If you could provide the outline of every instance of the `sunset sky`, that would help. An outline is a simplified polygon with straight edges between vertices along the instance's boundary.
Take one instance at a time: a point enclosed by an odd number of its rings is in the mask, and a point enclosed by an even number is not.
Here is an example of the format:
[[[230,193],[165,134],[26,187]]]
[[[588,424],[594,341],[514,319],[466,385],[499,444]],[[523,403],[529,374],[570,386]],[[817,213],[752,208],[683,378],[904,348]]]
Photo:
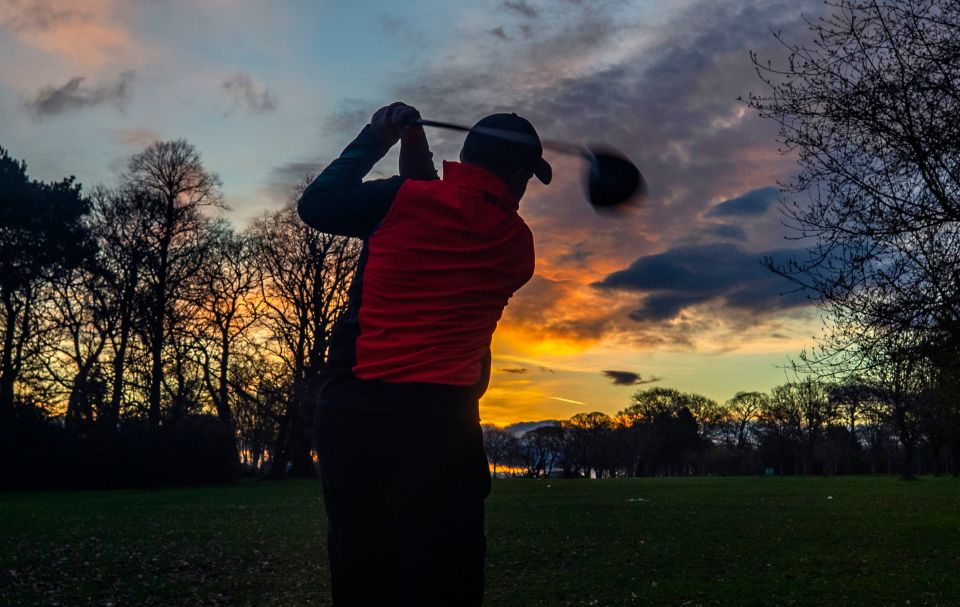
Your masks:
[[[630,216],[597,216],[584,201],[580,160],[549,155],[556,177],[549,187],[533,181],[520,210],[535,235],[537,275],[512,299],[494,339],[494,374],[480,411],[485,422],[555,419],[594,409],[612,414],[628,405],[637,379],[725,400],[739,390],[765,390],[786,380],[783,366],[819,332],[819,317],[803,295],[762,267],[761,257],[786,258],[800,243],[786,239],[776,202],[784,196],[776,186],[795,173],[794,159],[778,155],[774,127],[736,99],[760,88],[748,51],[776,60],[784,56],[771,31],[798,42],[810,35],[800,13],[813,20],[823,12],[822,1],[674,0],[647,1],[535,0],[351,2],[299,0],[0,0],[0,145],[28,163],[32,177],[52,180],[74,173],[85,187],[115,182],[127,159],[155,139],[187,138],[201,151],[206,166],[220,175],[230,210],[225,213],[241,229],[250,219],[289,200],[292,187],[336,156],[378,107],[398,99],[415,106],[429,119],[471,123],[491,112],[514,111],[530,119],[545,138],[606,143],[635,159],[651,185],[650,202]],[[436,160],[456,159],[463,135],[429,130]],[[394,173],[396,153],[377,166],[374,177]]]

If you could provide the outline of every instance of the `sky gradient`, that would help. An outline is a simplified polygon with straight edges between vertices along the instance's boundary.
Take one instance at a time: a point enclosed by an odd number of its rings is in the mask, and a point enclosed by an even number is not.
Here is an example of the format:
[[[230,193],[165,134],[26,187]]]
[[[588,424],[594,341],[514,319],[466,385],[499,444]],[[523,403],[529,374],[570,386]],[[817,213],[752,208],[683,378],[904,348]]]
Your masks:
[[[3,0],[0,9],[0,145],[27,161],[32,177],[51,180],[74,173],[85,187],[114,182],[128,158],[153,140],[185,137],[202,152],[205,164],[222,178],[230,219],[238,226],[290,199],[292,187],[336,156],[379,106],[402,99],[432,119],[470,123],[491,112],[514,111],[529,118],[545,138],[604,143],[624,151],[637,162],[652,187],[650,203],[626,217],[597,216],[584,201],[579,160],[549,155],[556,177],[549,187],[532,182],[520,210],[535,235],[537,275],[512,299],[494,339],[494,375],[480,410],[484,421],[498,423],[566,417],[595,409],[612,414],[628,405],[631,392],[648,385],[668,386],[725,400],[739,390],[765,390],[787,379],[783,366],[817,334],[820,320],[806,298],[760,265],[761,258],[785,259],[800,243],[788,240],[777,211],[779,183],[791,179],[794,159],[778,154],[774,127],[736,99],[760,88],[748,51],[775,61],[784,54],[771,32],[802,42],[809,34],[800,13],[813,20],[824,11],[821,1],[690,0],[621,2],[561,0],[352,2],[223,0]],[[436,160],[456,159],[463,135],[429,131]],[[394,173],[396,152],[377,165],[373,177]]]

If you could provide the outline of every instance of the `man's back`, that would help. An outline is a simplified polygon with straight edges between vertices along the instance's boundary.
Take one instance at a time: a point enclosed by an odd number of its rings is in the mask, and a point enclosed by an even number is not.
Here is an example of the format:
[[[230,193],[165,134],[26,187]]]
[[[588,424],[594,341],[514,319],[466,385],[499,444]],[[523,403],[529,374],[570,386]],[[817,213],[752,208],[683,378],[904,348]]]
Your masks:
[[[477,166],[446,162],[443,181],[406,181],[400,188],[382,224],[368,240],[368,256],[364,271],[354,374],[361,379],[378,379],[390,382],[416,381],[455,385],[473,385],[481,378],[481,363],[508,298],[532,277],[534,262],[532,234],[516,211],[516,203],[499,178]]]

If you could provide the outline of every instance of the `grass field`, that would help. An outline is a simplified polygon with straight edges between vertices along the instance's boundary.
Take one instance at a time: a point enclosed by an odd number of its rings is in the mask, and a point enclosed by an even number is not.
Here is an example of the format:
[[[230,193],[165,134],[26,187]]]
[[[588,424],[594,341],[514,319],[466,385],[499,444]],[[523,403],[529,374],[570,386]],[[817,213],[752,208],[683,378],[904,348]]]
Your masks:
[[[960,605],[960,480],[949,478],[905,482],[890,478],[695,478],[604,480],[497,480],[488,503],[488,605]],[[323,511],[318,482],[244,482],[233,486],[155,490],[0,494],[0,605],[328,605],[329,584],[324,555]]]

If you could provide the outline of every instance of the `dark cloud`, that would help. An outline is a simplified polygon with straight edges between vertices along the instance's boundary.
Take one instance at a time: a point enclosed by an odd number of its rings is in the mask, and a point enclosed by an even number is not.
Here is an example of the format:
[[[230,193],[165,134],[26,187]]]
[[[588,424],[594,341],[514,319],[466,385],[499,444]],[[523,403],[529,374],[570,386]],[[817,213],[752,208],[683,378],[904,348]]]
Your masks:
[[[499,26],[490,30],[490,34],[499,39],[505,41],[510,40],[510,37],[507,35],[503,26]]]
[[[256,113],[263,113],[276,110],[277,102],[276,98],[267,87],[257,85],[250,76],[244,73],[238,73],[224,80],[222,87],[232,99],[234,106]]]
[[[324,165],[318,161],[309,160],[305,161],[292,161],[273,168],[272,175],[279,181],[286,183],[300,183],[312,178],[318,174],[322,169]]]
[[[85,77],[79,76],[72,78],[63,86],[50,86],[40,89],[32,98],[25,101],[25,106],[38,117],[45,117],[98,106],[111,105],[122,111],[131,96],[131,83],[134,77],[134,71],[124,71],[118,77],[117,82],[95,86],[85,86]]]
[[[763,215],[777,201],[780,195],[780,190],[775,187],[767,187],[751,191],[738,197],[719,203],[707,212],[707,217],[721,217]]]
[[[500,368],[499,371],[504,373],[515,374],[526,374],[529,370],[525,368]]]
[[[622,385],[626,386],[647,384],[657,382],[663,378],[655,377],[643,378],[640,374],[628,371],[612,370],[602,370],[603,375],[612,380],[613,385]]]
[[[594,251],[589,249],[589,243],[586,241],[581,241],[573,245],[569,252],[562,255],[556,259],[557,263],[566,265],[567,264],[583,267],[585,266],[590,257],[594,256]]]
[[[405,18],[401,16],[392,14],[386,14],[380,16],[377,21],[380,27],[388,33],[391,34],[400,34],[406,30],[409,26],[409,21]]]
[[[744,241],[747,240],[746,232],[738,226],[726,224],[711,224],[704,227],[703,232],[704,234],[730,240]]]
[[[267,189],[279,200],[288,200],[294,196],[298,196],[303,187],[318,174],[322,171],[325,165],[321,160],[308,159],[292,161],[273,167],[270,172]]]
[[[357,134],[369,121],[373,114],[379,106],[375,103],[360,99],[352,98],[347,98],[340,101],[338,110],[329,113],[322,126],[324,134],[350,136]]]
[[[718,308],[735,309],[761,314],[807,304],[808,300],[802,292],[791,291],[783,293],[791,285],[762,265],[761,260],[768,259],[780,265],[795,254],[796,250],[774,250],[758,253],[747,252],[732,244],[707,244],[681,247],[639,258],[627,268],[613,273],[593,285],[598,288],[623,290],[642,293],[644,297],[641,307],[631,312],[630,317],[637,321],[663,321],[675,318],[687,307],[712,301]]]
[[[538,10],[525,0],[505,0],[502,4],[503,7],[508,10],[527,18],[534,18],[538,16]]]

